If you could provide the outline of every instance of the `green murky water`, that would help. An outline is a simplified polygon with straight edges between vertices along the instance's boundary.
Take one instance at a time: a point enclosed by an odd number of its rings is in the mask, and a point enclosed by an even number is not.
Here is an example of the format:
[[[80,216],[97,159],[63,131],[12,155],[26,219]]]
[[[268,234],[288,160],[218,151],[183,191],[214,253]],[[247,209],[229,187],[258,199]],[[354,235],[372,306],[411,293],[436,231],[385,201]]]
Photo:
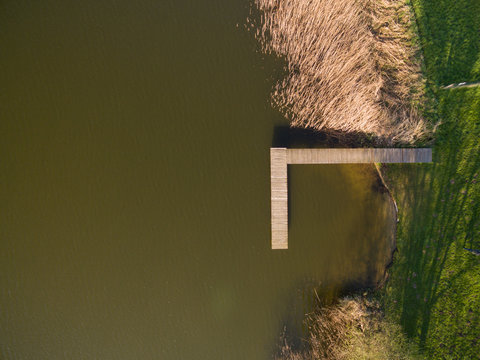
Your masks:
[[[270,247],[269,149],[275,127],[287,123],[269,104],[269,94],[277,68],[274,61],[257,53],[255,39],[241,27],[248,15],[249,1],[197,0],[3,1],[0,5],[0,111],[0,358],[8,359],[270,359],[284,326],[297,330],[304,313],[310,309],[312,286],[336,288],[372,281],[381,276],[391,205],[385,195],[376,191],[374,173],[366,166],[290,166],[290,250],[273,252]]]

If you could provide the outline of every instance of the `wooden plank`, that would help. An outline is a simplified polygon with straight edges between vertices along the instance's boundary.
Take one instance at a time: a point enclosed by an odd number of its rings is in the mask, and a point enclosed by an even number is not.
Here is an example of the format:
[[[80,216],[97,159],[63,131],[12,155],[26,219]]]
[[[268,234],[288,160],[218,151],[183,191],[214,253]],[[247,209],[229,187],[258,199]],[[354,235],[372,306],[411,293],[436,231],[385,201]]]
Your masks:
[[[270,155],[271,179],[271,230],[272,234],[271,243],[272,249],[288,249],[288,194],[287,171],[287,148],[270,148]]]
[[[426,148],[421,148],[417,149],[402,149],[402,157],[403,163],[427,163],[432,162],[432,149]]]
[[[422,148],[418,149],[410,148],[381,148],[377,149],[369,148],[359,148],[355,149],[287,149],[287,164],[331,164],[354,163],[372,163],[376,162],[383,163],[423,163],[432,161],[432,150],[428,148]]]

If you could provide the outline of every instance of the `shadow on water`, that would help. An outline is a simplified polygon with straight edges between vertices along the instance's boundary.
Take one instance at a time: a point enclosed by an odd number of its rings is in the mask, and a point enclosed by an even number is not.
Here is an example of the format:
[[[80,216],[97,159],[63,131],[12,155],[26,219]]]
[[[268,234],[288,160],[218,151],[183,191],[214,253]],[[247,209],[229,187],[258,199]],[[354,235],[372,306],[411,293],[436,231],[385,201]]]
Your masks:
[[[330,148],[353,147],[359,147],[374,146],[374,141],[366,134],[358,132],[342,133],[331,131],[319,131],[312,129],[306,129],[287,126],[275,126],[272,139],[272,147],[303,148]]]

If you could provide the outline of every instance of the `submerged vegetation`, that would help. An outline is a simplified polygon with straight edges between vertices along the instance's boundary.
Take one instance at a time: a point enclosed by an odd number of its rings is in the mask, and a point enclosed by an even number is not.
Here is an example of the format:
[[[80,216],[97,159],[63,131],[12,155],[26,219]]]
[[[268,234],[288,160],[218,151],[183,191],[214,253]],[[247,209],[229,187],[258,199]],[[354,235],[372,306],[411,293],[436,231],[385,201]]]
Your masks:
[[[280,353],[275,359],[279,360],[326,359],[346,360],[371,359],[419,359],[419,351],[417,346],[406,338],[400,326],[386,319],[383,312],[379,300],[362,296],[353,296],[344,298],[334,305],[320,307],[317,311],[309,315],[306,320],[310,334],[303,349],[297,350],[291,348],[286,340],[282,338],[283,344]]]
[[[261,17],[256,34],[264,52],[277,54],[286,60],[286,77],[277,83],[272,95],[273,102],[291,121],[291,126],[315,129],[335,134],[364,133],[372,135],[381,143],[412,143],[427,136],[431,132],[418,111],[424,91],[418,52],[409,29],[412,23],[410,9],[404,2],[392,0],[315,0],[254,0]]]

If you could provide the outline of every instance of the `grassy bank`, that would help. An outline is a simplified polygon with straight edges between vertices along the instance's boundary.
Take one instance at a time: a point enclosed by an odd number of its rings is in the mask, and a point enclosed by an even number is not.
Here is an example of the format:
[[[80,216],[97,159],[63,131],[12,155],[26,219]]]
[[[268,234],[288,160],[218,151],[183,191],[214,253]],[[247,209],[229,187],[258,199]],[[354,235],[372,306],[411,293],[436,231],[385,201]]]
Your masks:
[[[428,80],[428,94],[437,100],[435,111],[426,115],[435,120],[440,117],[442,124],[437,133],[434,148],[434,164],[414,166],[391,165],[384,169],[384,173],[398,203],[400,214],[397,243],[399,251],[391,271],[391,277],[384,291],[384,299],[387,312],[400,323],[408,335],[416,339],[423,348],[428,358],[465,359],[478,358],[480,350],[480,258],[462,249],[466,247],[480,250],[480,88],[441,90],[439,86],[462,82],[480,81],[480,0],[413,0],[420,36],[425,58],[425,73]]]

